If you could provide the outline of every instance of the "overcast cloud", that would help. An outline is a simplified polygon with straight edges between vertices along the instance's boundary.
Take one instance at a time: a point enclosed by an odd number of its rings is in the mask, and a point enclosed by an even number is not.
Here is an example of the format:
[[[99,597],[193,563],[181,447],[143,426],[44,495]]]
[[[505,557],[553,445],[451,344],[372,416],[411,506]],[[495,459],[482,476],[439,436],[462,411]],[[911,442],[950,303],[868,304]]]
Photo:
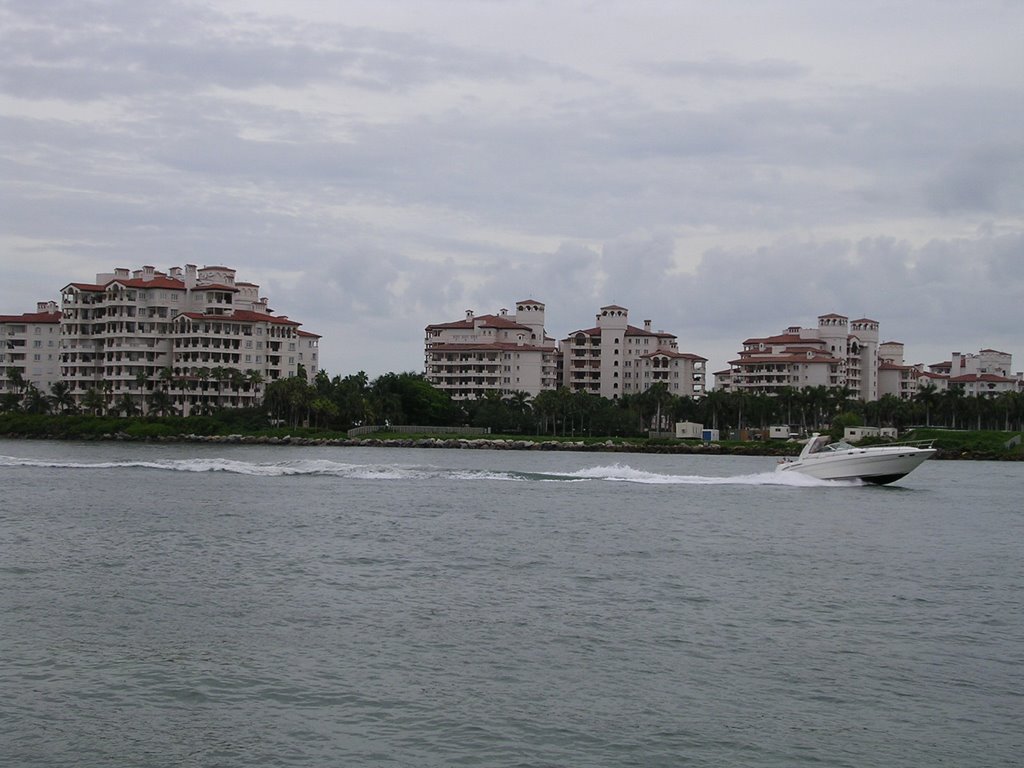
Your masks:
[[[323,335],[322,366],[332,374],[421,370],[424,326],[499,309],[529,297],[548,305],[548,331],[559,338],[591,324],[600,305],[628,306],[631,321],[677,333],[682,350],[706,356],[713,371],[725,367],[746,337],[773,334],[831,311],[880,321],[884,339],[905,342],[908,361],[930,363],[989,347],[1011,352],[1016,370],[1024,370],[1024,45],[1024,3],[1013,0],[690,2],[683,0],[376,0],[332,4],[309,1],[0,0],[0,313],[28,312],[68,283],[119,267],[225,264],[262,288],[273,308]]]

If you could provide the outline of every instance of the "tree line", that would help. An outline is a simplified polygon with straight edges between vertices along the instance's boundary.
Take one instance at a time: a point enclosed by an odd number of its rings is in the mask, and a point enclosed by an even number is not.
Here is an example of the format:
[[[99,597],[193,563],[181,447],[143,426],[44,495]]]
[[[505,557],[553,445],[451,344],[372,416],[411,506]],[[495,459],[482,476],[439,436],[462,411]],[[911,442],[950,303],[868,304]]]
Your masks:
[[[175,416],[180,414],[170,393],[172,384],[195,395],[196,403],[191,410],[191,415],[211,415],[218,410],[220,397],[226,391],[255,391],[265,382],[262,374],[254,370],[243,371],[228,367],[200,368],[194,376],[179,376],[169,367],[162,368],[154,378],[141,371],[134,376],[136,389],[131,392],[123,392],[116,398],[112,396],[113,382],[105,381],[87,389],[78,402],[74,396],[69,383],[62,380],[51,384],[49,393],[44,392],[33,383],[25,379],[20,369],[11,367],[6,370],[10,388],[0,398],[0,412],[39,414],[83,414],[97,416],[120,416],[128,418],[140,416]]]
[[[572,436],[644,436],[650,431],[671,432],[678,421],[696,422],[726,435],[737,430],[761,431],[773,425],[787,425],[800,432],[823,431],[829,427],[864,425],[902,429],[913,426],[1010,431],[1024,429],[1024,394],[1008,391],[993,397],[970,397],[955,385],[941,391],[929,384],[907,401],[891,395],[867,402],[853,398],[850,390],[841,388],[783,388],[773,395],[714,390],[701,397],[675,396],[662,381],[644,392],[611,399],[561,388],[531,396],[521,391],[504,394],[491,390],[477,400],[457,401],[416,373],[386,373],[371,380],[365,372],[333,377],[321,369],[310,382],[304,375],[264,383],[262,379],[226,369],[208,374],[192,384],[202,397],[193,413],[206,416],[218,411],[222,387],[263,388],[263,398],[256,411],[270,424],[338,432],[365,425],[469,426],[490,428],[495,433]],[[113,403],[102,389],[92,389],[77,403],[65,381],[55,382],[45,394],[12,368],[7,371],[11,387],[0,399],[0,411],[134,417],[178,415],[166,387],[171,377],[162,375],[147,393],[143,380],[134,398],[126,393]]]
[[[362,425],[470,426],[488,427],[496,433],[572,436],[644,436],[651,431],[672,432],[677,421],[697,422],[724,435],[737,430],[762,431],[773,425],[787,425],[800,432],[823,431],[830,427],[864,425],[905,429],[911,426],[1010,431],[1024,428],[1024,395],[1018,392],[1006,392],[994,397],[975,397],[954,386],[941,391],[929,384],[908,401],[889,395],[867,402],[853,398],[849,388],[784,388],[774,395],[714,390],[701,397],[675,396],[662,381],[643,392],[610,399],[565,388],[545,391],[533,396],[519,390],[505,394],[492,390],[475,400],[453,400],[418,373],[387,373],[371,381],[364,372],[340,378],[320,371],[311,383],[299,378],[268,383],[263,404],[274,421],[295,426],[303,424],[322,429],[343,430]]]

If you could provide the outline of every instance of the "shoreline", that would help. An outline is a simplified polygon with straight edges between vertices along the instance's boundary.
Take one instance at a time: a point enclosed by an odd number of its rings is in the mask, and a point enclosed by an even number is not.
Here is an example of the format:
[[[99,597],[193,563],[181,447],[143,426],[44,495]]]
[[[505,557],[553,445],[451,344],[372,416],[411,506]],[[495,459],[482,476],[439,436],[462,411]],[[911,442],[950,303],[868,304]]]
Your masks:
[[[776,447],[759,443],[722,445],[718,443],[649,445],[608,440],[603,442],[564,440],[540,440],[473,438],[315,438],[287,435],[283,437],[245,434],[213,435],[184,434],[169,436],[135,436],[124,433],[106,433],[92,438],[78,438],[43,436],[35,437],[7,434],[0,437],[13,440],[55,440],[67,442],[191,443],[233,445],[265,445],[270,446],[400,448],[515,451],[570,451],[596,453],[622,453],[688,455],[781,457],[797,455],[799,447],[787,443]],[[1024,460],[1021,455],[997,455],[987,452],[938,448],[933,460],[982,460],[1015,462]]]

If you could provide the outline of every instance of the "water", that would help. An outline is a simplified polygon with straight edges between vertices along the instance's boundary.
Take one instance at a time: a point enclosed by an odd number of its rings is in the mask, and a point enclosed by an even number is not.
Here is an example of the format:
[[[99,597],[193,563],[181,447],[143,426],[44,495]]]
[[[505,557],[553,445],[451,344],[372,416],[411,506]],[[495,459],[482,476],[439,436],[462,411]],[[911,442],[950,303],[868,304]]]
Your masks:
[[[1024,559],[1023,464],[930,461],[893,487],[774,477],[770,458],[437,450],[0,442],[0,756],[16,766],[943,766],[1016,766],[1024,752]]]

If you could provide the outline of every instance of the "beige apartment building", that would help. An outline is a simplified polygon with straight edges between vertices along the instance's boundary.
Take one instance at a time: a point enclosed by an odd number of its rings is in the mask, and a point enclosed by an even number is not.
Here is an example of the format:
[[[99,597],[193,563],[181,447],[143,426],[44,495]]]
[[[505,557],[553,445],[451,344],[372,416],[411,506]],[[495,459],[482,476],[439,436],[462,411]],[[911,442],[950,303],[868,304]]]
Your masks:
[[[600,308],[593,327],[572,332],[560,344],[562,360],[562,385],[573,391],[583,391],[611,399],[624,395],[640,393],[659,382],[664,382],[672,395],[695,397],[705,394],[706,372],[706,357],[678,351],[677,337],[669,332],[652,330],[650,320],[645,320],[643,329],[628,323],[628,309],[614,304]]]
[[[17,315],[0,315],[0,396],[30,384],[48,396],[52,384],[60,380],[60,325],[61,313],[56,302],[37,302],[36,312]]]
[[[904,345],[899,342],[890,341],[880,344],[879,349],[878,380],[879,380],[878,395],[879,399],[888,395],[904,400],[911,400],[918,390],[920,376],[922,372],[921,366],[906,364],[904,358]]]
[[[100,393],[108,408],[122,401],[125,396],[146,413],[156,392],[181,415],[219,407],[243,407],[260,401],[265,383],[297,375],[300,363],[310,378],[317,373],[319,335],[299,332],[300,323],[274,314],[256,284],[236,281],[236,271],[230,267],[185,265],[161,272],[149,265],[134,271],[123,269],[97,275],[92,283],[72,282],[63,287],[53,332],[56,337],[54,379],[68,382],[75,403],[81,406],[90,390]]]
[[[960,352],[952,352],[950,360],[925,366],[919,366],[918,387],[931,386],[938,390],[943,391],[953,386],[960,388],[965,396],[994,397],[1005,392],[1024,391],[1024,372],[1012,373],[1012,354],[992,349],[984,349],[976,353],[961,354]]]
[[[545,331],[545,304],[534,300],[517,301],[514,314],[503,308],[496,314],[476,315],[468,309],[464,318],[457,321],[429,325],[425,327],[424,360],[425,379],[455,400],[478,399],[490,390],[503,394],[523,391],[532,396],[557,387],[557,346]]]
[[[780,335],[746,339],[738,358],[730,362],[730,368],[716,373],[716,387],[728,391],[773,394],[786,387],[800,389],[821,386],[838,389],[847,388],[852,397],[867,400],[878,399],[879,322],[866,318],[850,321],[846,316],[830,313],[818,317],[818,326],[814,328],[789,327]]]

